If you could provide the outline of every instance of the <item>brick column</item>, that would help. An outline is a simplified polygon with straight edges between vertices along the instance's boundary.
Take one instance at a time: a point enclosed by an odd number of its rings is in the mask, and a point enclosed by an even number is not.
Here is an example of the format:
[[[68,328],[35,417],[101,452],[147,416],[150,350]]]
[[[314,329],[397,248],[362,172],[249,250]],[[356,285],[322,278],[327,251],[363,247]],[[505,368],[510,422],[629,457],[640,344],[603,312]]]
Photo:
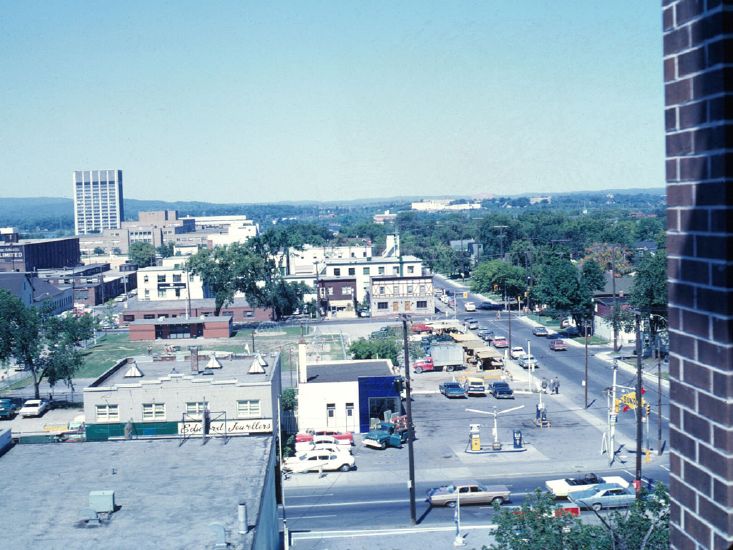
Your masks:
[[[733,64],[733,2],[729,0],[663,0],[664,60],[668,228],[670,345],[671,547],[676,548],[728,548],[733,542],[733,185]]]

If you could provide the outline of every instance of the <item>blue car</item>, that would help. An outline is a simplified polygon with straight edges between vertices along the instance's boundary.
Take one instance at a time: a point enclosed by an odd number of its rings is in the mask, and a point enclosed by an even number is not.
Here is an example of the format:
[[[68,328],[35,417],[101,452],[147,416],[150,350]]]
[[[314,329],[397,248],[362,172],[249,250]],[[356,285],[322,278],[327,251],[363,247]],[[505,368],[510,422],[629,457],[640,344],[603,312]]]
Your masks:
[[[466,392],[463,386],[457,382],[444,382],[439,385],[440,393],[449,398],[466,398]]]
[[[580,507],[599,511],[603,509],[628,507],[632,505],[636,499],[636,496],[633,488],[625,488],[618,484],[614,483],[603,483],[597,485],[592,488],[581,491],[573,492],[568,495],[569,499]]]

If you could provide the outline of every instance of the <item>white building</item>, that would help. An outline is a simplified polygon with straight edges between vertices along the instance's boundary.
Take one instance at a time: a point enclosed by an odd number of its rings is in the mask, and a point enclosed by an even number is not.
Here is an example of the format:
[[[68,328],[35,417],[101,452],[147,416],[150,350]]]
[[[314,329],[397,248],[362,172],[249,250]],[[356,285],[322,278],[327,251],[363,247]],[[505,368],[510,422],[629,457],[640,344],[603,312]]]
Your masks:
[[[210,297],[199,276],[188,273],[185,268],[186,257],[172,257],[165,260],[169,262],[167,266],[153,266],[141,269],[137,271],[138,299],[144,301],[153,301],[191,299],[201,299]]]
[[[120,228],[124,215],[122,170],[93,170],[89,171],[75,171],[73,175],[73,189],[75,228],[76,235],[98,233],[106,229],[115,229]]]
[[[374,360],[353,360],[311,364],[305,364],[305,345],[302,343],[299,358],[298,411],[297,416],[299,430],[316,429],[333,429],[342,431],[362,433],[367,432],[373,420],[383,419],[386,411],[401,413],[401,403],[399,381],[399,376],[395,374],[391,361],[382,359]]]
[[[371,277],[370,306],[372,317],[389,316],[393,317],[401,313],[429,316],[435,314],[435,304],[433,290],[433,280],[431,275],[419,276],[397,276]]]
[[[321,246],[305,245],[300,249],[289,249],[286,258],[281,253],[276,260],[280,266],[284,268],[287,275],[300,276],[315,275],[317,271],[321,271],[328,260],[359,259],[372,258],[372,248],[370,244],[335,246]]]
[[[403,256],[399,257],[372,257],[360,259],[347,259],[329,260],[318,276],[356,278],[356,301],[362,303],[369,294],[371,287],[371,278],[375,276],[411,276],[423,274],[422,260],[413,256]]]
[[[450,199],[435,199],[427,200],[428,199],[411,203],[412,210],[428,212],[449,211],[457,211],[478,209],[482,208],[480,202],[451,204],[454,201]]]

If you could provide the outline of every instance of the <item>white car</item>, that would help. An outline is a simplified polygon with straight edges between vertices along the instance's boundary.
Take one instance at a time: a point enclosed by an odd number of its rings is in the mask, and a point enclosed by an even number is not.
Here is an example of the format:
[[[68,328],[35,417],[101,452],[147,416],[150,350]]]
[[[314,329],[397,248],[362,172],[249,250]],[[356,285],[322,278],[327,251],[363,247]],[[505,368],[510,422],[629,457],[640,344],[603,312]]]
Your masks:
[[[522,346],[516,346],[511,348],[510,354],[511,358],[516,360],[522,358],[520,357],[526,356],[526,353]]]
[[[476,306],[474,302],[472,302],[468,301],[464,303],[464,310],[467,312],[475,312],[476,310]]]
[[[309,451],[316,449],[317,447],[327,445],[337,447],[341,447],[345,449],[350,449],[351,445],[351,441],[344,439],[336,439],[334,436],[323,435],[319,436],[313,436],[312,440],[306,441],[296,442],[295,447],[295,453]]]
[[[545,482],[546,487],[555,497],[560,498],[567,497],[573,493],[590,489],[600,484],[607,483],[617,484],[625,489],[630,485],[625,479],[619,476],[610,476],[602,477],[593,473],[589,473],[581,477],[550,480]]]
[[[317,451],[324,451],[330,453],[344,453],[351,454],[352,450],[351,446],[342,445],[324,444],[316,444],[313,448],[308,450]]]
[[[313,471],[349,471],[355,467],[355,460],[353,456],[345,452],[339,453],[330,453],[324,450],[311,450],[286,459],[282,466],[283,471],[298,473]]]
[[[33,399],[25,401],[22,407],[17,413],[22,417],[37,417],[41,416],[45,413],[49,406],[48,402],[44,400],[39,400]]]
[[[445,304],[448,304],[450,301],[450,297],[446,294],[444,294],[440,296],[440,301]]]

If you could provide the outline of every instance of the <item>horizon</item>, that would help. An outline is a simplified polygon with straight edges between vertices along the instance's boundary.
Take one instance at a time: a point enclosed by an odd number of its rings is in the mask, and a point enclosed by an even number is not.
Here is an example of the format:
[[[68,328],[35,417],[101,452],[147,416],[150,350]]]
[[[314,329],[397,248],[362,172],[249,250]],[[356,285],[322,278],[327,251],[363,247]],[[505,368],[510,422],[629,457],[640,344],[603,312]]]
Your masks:
[[[509,188],[526,194],[664,185],[663,99],[660,22],[657,5],[627,1],[613,4],[563,5],[535,2],[521,6],[478,4],[472,2],[383,4],[317,2],[306,5],[225,2],[214,7],[194,3],[98,5],[84,1],[58,7],[11,1],[0,37],[7,86],[0,90],[0,102],[9,107],[0,144],[0,187],[7,196],[68,196],[74,169],[123,169],[125,195],[147,200],[195,200],[264,203],[288,201],[374,198],[397,194],[435,196],[449,189],[460,195],[501,194]]]

